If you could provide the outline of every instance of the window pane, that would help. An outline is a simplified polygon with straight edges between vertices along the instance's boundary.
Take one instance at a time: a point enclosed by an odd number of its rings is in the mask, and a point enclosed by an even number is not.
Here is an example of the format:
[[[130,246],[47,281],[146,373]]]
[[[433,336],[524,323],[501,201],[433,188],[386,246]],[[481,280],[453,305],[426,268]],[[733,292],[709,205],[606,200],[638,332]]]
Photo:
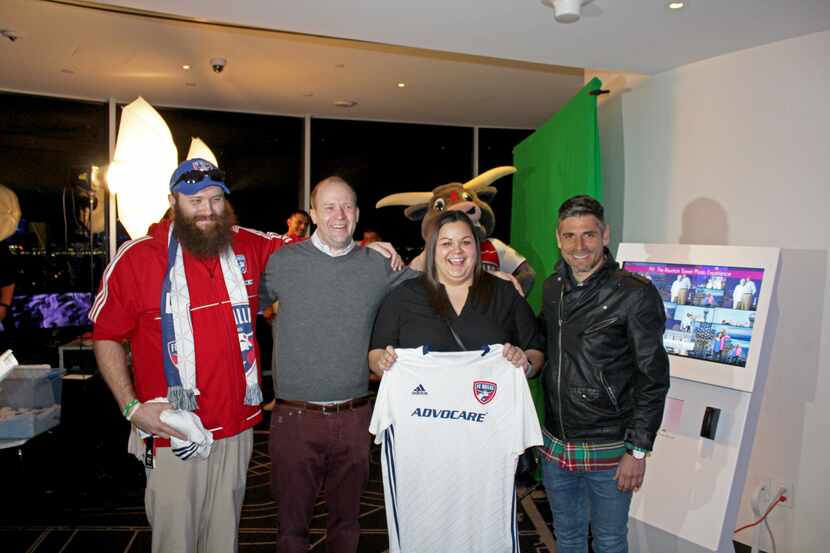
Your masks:
[[[241,225],[265,231],[285,232],[285,222],[290,212],[299,207],[303,180],[303,122],[302,118],[184,109],[160,108],[159,112],[171,130],[180,160],[184,159],[190,147],[191,137],[199,137],[209,146],[226,176],[231,193],[230,198]]]
[[[481,172],[503,165],[513,165],[513,148],[534,131],[530,129],[483,129],[479,130],[479,167]],[[509,244],[510,238],[512,199],[512,176],[507,176],[495,181],[494,185],[498,192],[491,203],[495,216],[496,223],[493,236]]]
[[[0,183],[16,192],[22,213],[22,220],[17,232],[3,244],[11,245],[20,272],[15,293],[88,291],[97,286],[104,254],[104,233],[95,234],[91,246],[85,209],[92,201],[97,208],[103,208],[103,195],[96,198],[90,193],[88,181],[80,177],[93,165],[105,166],[108,159],[107,124],[107,108],[104,104],[0,92]]]
[[[15,291],[10,315],[5,318],[0,336],[0,350],[9,346],[22,363],[49,363],[57,367],[57,346],[75,338],[91,327],[87,317],[92,297],[97,288],[106,258],[106,241],[103,231],[103,217],[90,226],[89,205],[93,205],[93,216],[103,212],[105,194],[91,192],[88,178],[81,178],[93,165],[104,166],[108,161],[107,108],[106,104],[0,92],[0,183],[16,193],[23,217],[17,232],[0,245],[12,253],[1,256],[5,271],[11,267],[15,277]]]
[[[355,238],[360,239],[364,228],[375,227],[384,239],[399,248],[421,249],[423,245],[420,232],[420,222],[408,221],[404,215],[404,207],[397,206],[375,209],[376,202],[387,195],[399,192],[430,191],[437,186],[456,181],[464,182],[472,177],[472,155],[473,129],[466,127],[322,119],[314,118],[312,122],[311,180],[313,184],[330,175],[339,175],[349,182],[357,192],[361,214]]]

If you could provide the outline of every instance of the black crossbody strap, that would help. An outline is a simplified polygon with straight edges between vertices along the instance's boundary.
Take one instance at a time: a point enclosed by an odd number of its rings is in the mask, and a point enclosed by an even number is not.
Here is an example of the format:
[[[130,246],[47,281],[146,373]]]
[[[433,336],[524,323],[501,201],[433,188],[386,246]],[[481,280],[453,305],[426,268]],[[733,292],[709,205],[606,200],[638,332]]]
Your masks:
[[[468,350],[448,320],[444,319],[455,341],[462,351]]]

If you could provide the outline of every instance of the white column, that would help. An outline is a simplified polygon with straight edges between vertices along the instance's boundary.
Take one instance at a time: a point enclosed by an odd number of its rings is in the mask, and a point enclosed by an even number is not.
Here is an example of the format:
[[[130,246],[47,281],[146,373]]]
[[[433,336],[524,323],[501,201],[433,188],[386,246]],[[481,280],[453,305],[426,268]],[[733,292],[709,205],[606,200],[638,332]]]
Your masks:
[[[474,177],[479,175],[479,127],[474,125],[473,130],[473,176]]]
[[[304,118],[304,164],[303,187],[302,202],[304,210],[308,212],[310,208],[311,170],[311,116],[307,114]]]
[[[117,228],[116,205],[115,195],[110,193],[107,188],[108,208],[108,260],[114,259],[117,248]],[[114,154],[116,139],[116,103],[114,98],[110,97],[108,101],[108,158],[111,164]]]

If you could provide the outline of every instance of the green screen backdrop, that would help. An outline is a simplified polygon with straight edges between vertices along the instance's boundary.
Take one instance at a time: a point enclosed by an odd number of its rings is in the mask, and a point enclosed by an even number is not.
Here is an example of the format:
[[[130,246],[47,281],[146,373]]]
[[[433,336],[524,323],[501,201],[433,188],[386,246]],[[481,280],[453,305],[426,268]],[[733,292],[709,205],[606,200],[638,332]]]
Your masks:
[[[602,201],[602,185],[596,97],[589,93],[601,87],[601,81],[595,77],[559,111],[531,135],[514,148],[514,164],[518,170],[513,176],[512,205],[511,246],[526,257],[536,272],[536,282],[527,300],[537,313],[541,307],[542,285],[545,278],[550,275],[559,255],[555,237],[557,211],[562,202],[573,195],[588,194]]]
[[[559,111],[531,135],[514,148],[514,165],[519,170],[513,176],[511,246],[525,256],[536,271],[536,282],[527,300],[537,313],[541,309],[543,282],[551,273],[560,256],[555,237],[558,209],[563,201],[576,194],[588,194],[602,202],[602,184],[596,96],[590,95],[591,91],[601,88],[601,81],[595,77]],[[528,382],[541,424],[544,422],[544,398],[539,377]],[[542,478],[537,470],[537,481]]]

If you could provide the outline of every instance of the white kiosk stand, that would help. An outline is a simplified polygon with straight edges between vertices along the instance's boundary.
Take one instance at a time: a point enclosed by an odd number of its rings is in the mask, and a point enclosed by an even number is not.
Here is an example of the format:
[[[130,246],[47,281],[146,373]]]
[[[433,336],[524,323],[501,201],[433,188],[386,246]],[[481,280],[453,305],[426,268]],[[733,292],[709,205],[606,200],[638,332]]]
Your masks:
[[[767,370],[768,349],[763,344],[771,338],[764,335],[778,265],[779,249],[767,248],[622,243],[617,258],[624,268],[650,278],[661,292],[668,319],[664,342],[670,353],[671,381],[663,422],[656,441],[653,456],[648,459],[644,486],[633,498],[630,514],[630,551],[642,553],[734,553],[732,541],[747,472]],[[689,284],[686,293],[679,290]]]

